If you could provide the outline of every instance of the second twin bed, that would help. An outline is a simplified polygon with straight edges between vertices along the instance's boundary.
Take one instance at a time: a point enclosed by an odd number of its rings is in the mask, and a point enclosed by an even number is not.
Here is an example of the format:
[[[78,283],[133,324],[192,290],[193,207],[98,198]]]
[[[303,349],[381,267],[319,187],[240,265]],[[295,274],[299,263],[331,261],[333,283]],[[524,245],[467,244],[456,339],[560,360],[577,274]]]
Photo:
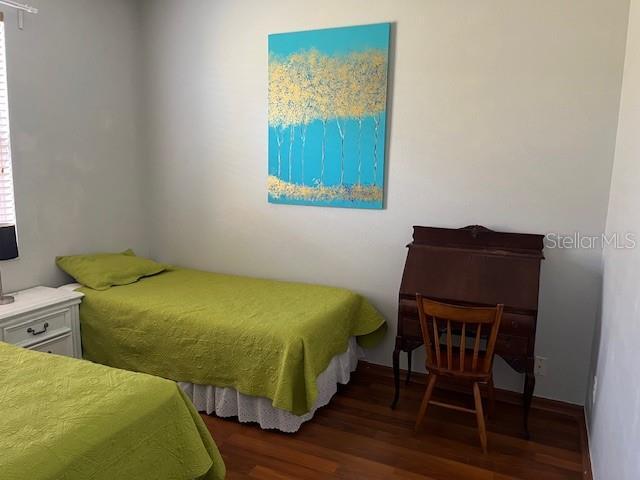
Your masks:
[[[293,432],[313,416],[316,409],[328,403],[340,383],[347,383],[361,353],[360,347],[369,347],[378,343],[387,329],[382,317],[363,297],[345,289],[226,275],[188,269],[169,267],[163,271],[126,285],[97,290],[75,284],[64,288],[79,288],[85,295],[80,311],[84,358],[117,368],[147,373],[176,381],[193,401],[198,410],[223,416],[236,416],[242,422],[258,422],[261,427]]]

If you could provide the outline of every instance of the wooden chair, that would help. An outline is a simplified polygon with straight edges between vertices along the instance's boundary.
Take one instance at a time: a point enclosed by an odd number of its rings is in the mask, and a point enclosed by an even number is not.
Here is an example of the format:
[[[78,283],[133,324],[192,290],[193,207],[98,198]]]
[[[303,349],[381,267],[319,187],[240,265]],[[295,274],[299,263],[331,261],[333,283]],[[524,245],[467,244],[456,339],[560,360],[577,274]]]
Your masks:
[[[487,436],[479,384],[488,384],[490,407],[493,411],[494,400],[492,372],[495,345],[503,310],[503,304],[492,307],[468,307],[449,305],[427,299],[418,294],[417,301],[420,321],[426,353],[426,367],[428,371],[427,388],[419,412],[415,427],[417,431],[424,419],[429,403],[476,415],[481,445],[484,453],[487,453]],[[475,405],[475,409],[470,409],[459,406],[431,400],[432,392],[439,376],[445,376],[472,382]],[[486,347],[480,350],[482,340],[486,340]],[[472,342],[473,347],[469,349],[467,339]],[[445,336],[445,342],[441,343],[441,336]],[[454,336],[460,338],[456,343]]]

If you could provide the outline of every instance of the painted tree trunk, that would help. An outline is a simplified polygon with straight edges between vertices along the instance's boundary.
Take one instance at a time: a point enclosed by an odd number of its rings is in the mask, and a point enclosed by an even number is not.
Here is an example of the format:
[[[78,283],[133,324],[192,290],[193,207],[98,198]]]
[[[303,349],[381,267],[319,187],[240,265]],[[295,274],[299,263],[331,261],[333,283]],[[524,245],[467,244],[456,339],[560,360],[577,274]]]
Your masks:
[[[280,127],[275,127],[277,147],[278,147],[278,169],[277,174],[278,178],[281,178],[282,152],[282,146],[284,139],[282,133],[283,133],[281,125]]]
[[[340,183],[341,187],[344,183],[344,175],[345,171],[344,158],[344,147],[346,123],[344,127],[340,124],[340,119],[336,118],[336,122],[340,138],[340,169],[341,167]]]
[[[326,146],[327,120],[323,118],[322,123],[323,127],[323,131],[321,159],[321,166],[320,183],[321,187],[324,183],[325,160],[326,154]]]
[[[289,142],[288,163],[288,180],[290,184],[292,180],[293,149],[294,141],[295,128],[295,125],[291,125],[290,128]]]
[[[374,138],[373,161],[373,184],[376,185],[377,183],[378,155],[378,142],[379,136],[380,116],[379,112],[374,118]]]
[[[301,127],[301,131],[300,135],[301,141],[301,183],[304,187],[305,183],[305,177],[304,179],[305,169],[304,156],[305,152],[306,138],[307,124],[303,124]]]
[[[361,185],[362,163],[362,126],[363,122],[362,118],[359,118],[358,121],[358,164],[357,185],[359,186]]]

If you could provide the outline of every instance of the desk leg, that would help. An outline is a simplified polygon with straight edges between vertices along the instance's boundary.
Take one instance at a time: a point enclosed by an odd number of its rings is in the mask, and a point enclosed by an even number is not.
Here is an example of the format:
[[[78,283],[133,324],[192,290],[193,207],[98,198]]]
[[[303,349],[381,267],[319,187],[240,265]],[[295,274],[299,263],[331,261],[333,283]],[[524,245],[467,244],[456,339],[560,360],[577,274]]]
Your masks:
[[[407,353],[408,359],[408,368],[405,382],[406,382],[407,386],[409,384],[412,371],[412,352],[410,349]]]
[[[524,393],[523,391],[524,428],[526,440],[530,438],[528,423],[528,418],[534,390],[535,386],[535,375],[531,372],[527,372],[525,378]]]
[[[393,362],[394,384],[395,388],[394,397],[391,406],[392,409],[396,409],[395,408],[399,399],[400,387],[400,351],[398,339],[393,354]]]

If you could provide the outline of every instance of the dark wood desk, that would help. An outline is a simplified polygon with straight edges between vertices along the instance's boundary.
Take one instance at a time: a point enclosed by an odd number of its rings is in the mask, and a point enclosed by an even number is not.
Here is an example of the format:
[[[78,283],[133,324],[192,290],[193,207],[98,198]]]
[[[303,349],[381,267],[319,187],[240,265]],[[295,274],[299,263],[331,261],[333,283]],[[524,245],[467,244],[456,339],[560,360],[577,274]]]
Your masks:
[[[471,226],[460,229],[450,229],[414,226],[413,242],[408,245],[408,253],[399,294],[397,335],[393,359],[395,390],[392,408],[397,404],[399,398],[400,380],[399,360],[401,351],[407,352],[409,368],[407,382],[411,372],[411,352],[423,344],[415,298],[416,293],[447,303],[490,306],[502,303],[505,307],[495,351],[500,356],[516,371],[525,375],[523,401],[525,434],[529,437],[528,416],[535,385],[534,367],[540,267],[543,257],[543,235],[495,232],[480,226]]]

